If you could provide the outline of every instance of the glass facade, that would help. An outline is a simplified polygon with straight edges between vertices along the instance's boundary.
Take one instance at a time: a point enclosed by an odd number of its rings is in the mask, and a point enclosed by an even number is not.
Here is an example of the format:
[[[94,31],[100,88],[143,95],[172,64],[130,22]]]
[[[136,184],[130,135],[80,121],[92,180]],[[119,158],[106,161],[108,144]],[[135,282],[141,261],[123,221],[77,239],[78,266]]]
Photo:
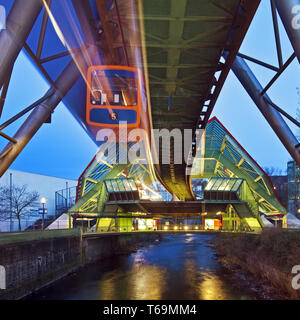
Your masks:
[[[299,199],[300,170],[299,168],[294,161],[289,161],[287,165],[288,185],[288,211],[289,213],[293,213],[295,215],[299,215],[299,210],[300,206]]]
[[[224,191],[237,192],[238,190],[241,186],[244,180],[245,179],[240,179],[232,178],[234,179],[228,178],[212,178],[208,183],[204,190],[207,191]]]
[[[125,179],[108,179],[104,181],[106,186],[107,192],[111,193],[120,192],[128,192],[137,191],[137,188],[135,183],[133,179],[127,179],[123,178]]]

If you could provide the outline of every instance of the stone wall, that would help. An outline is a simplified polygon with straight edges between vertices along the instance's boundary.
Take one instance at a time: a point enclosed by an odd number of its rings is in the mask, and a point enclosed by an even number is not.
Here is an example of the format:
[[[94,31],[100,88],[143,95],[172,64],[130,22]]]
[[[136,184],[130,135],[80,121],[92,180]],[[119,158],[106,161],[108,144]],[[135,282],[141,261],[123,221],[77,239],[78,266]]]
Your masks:
[[[160,234],[152,232],[105,234],[100,234],[94,233],[81,236],[79,230],[55,230],[51,231],[19,233],[14,236],[10,234],[6,237],[0,234],[0,299],[19,299],[52,283],[66,276],[80,267],[115,255],[124,254],[128,254],[150,241],[154,241],[160,237]],[[34,238],[40,240],[31,240]]]
[[[150,241],[154,241],[162,236],[158,233],[152,232],[141,232],[137,233],[128,233],[106,234],[92,234],[83,237],[83,246],[82,250],[83,260],[85,264],[87,264],[116,255],[123,254],[127,254],[133,251],[142,246]]]
[[[2,277],[6,280],[3,283],[7,290],[0,290],[0,299],[13,299],[20,298],[64,276],[68,273],[77,268],[80,263],[81,251],[80,234],[66,233],[62,233],[59,238],[55,235],[47,234],[51,238],[32,241],[25,241],[21,242],[4,244],[0,245],[0,265],[3,266],[2,270]],[[5,273],[4,278],[3,273]]]

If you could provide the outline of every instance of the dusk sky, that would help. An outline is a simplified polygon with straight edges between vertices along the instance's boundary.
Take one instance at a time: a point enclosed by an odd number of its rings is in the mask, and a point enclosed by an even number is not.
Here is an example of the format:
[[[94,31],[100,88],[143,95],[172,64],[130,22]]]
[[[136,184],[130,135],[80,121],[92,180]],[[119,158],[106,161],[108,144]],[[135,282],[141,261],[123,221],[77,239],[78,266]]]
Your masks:
[[[10,168],[15,169],[73,179],[77,179],[97,151],[97,147],[72,116],[65,106],[61,102],[53,115],[51,124],[44,124]],[[239,82],[231,72],[224,86],[213,113],[261,166],[266,167],[272,166],[285,170],[287,161],[292,159],[279,140]],[[1,119],[1,123],[39,98],[46,92],[48,86],[25,54],[21,53],[16,63],[9,90],[5,108]],[[277,60],[269,0],[263,0],[240,51],[241,52],[277,66]],[[300,74],[299,65],[295,60],[268,93],[274,102],[292,115],[296,116],[296,109],[300,106],[296,88],[300,86]],[[274,74],[272,71],[249,63],[250,67],[254,70],[262,84],[266,85]],[[281,25],[282,43],[285,61],[291,54],[292,49]],[[5,132],[12,135],[16,131],[17,125],[12,125]],[[4,139],[0,139],[0,147],[4,146]],[[297,132],[296,126],[291,125],[292,129]]]

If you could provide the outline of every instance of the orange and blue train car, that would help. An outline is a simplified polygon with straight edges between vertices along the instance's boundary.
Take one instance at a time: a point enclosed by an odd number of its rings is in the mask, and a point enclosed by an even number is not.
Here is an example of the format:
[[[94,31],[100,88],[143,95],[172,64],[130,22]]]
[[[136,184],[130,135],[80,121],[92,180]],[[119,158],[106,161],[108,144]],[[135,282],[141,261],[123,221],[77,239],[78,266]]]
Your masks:
[[[121,122],[126,124],[128,128],[134,128],[139,127],[141,115],[141,90],[138,78],[138,72],[137,68],[124,66],[107,66],[102,65],[98,66],[92,66],[88,69],[87,80],[86,122],[91,126],[107,128],[118,128]]]

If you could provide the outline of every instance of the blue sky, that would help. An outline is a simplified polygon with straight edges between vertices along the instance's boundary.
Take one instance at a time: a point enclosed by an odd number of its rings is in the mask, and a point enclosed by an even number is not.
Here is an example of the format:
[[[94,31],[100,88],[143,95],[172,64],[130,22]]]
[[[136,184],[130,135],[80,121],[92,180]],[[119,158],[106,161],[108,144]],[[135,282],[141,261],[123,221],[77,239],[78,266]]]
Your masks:
[[[10,168],[72,179],[77,179],[98,149],[95,144],[87,135],[72,116],[65,106],[61,103],[53,114],[51,124],[44,124]],[[213,115],[217,116],[233,135],[261,166],[273,166],[282,169],[286,169],[286,162],[291,158],[268,124],[236,78],[231,71],[214,110]],[[48,86],[39,73],[25,55],[21,54],[16,62],[1,123],[42,96],[46,91]],[[263,0],[240,51],[269,63],[277,65],[277,60],[269,0]],[[297,107],[300,107],[296,88],[300,86],[300,68],[296,59],[282,76],[268,92],[273,101],[295,117]],[[249,64],[263,85],[267,84],[274,73],[271,71],[251,63]],[[285,60],[293,52],[282,26],[281,25],[282,44]],[[9,127],[5,132],[12,135],[20,122]],[[0,147],[4,147],[4,140],[0,138]],[[296,132],[296,127],[291,125],[292,129]]]
[[[279,140],[233,73],[231,71],[212,114],[217,116],[230,131],[233,135],[261,166],[274,166],[282,169],[286,169],[286,163],[291,157]],[[270,8],[270,1],[266,0],[262,0],[261,4],[240,50],[240,52],[277,66],[278,65],[271,13]],[[269,95],[274,102],[293,116],[296,116],[296,109],[300,107],[296,88],[300,86],[300,68],[297,60],[294,61],[282,76],[268,92]],[[263,86],[267,84],[274,75],[274,72],[250,62],[247,62]],[[287,60],[293,52],[290,44],[284,29],[280,21],[280,28],[284,60]],[[287,120],[293,131],[298,134],[297,128]]]
[[[61,103],[52,115],[52,124],[44,124],[14,162],[10,168],[25,171],[72,179],[77,179],[95,154],[98,149],[95,144],[88,136],[73,117],[66,107]],[[48,85],[41,77],[39,73],[24,54],[21,53],[16,63],[13,75],[11,81],[1,123],[38,99],[47,91]],[[4,132],[13,135],[24,116],[21,120],[8,127]],[[0,139],[0,147],[4,146],[4,139]]]

